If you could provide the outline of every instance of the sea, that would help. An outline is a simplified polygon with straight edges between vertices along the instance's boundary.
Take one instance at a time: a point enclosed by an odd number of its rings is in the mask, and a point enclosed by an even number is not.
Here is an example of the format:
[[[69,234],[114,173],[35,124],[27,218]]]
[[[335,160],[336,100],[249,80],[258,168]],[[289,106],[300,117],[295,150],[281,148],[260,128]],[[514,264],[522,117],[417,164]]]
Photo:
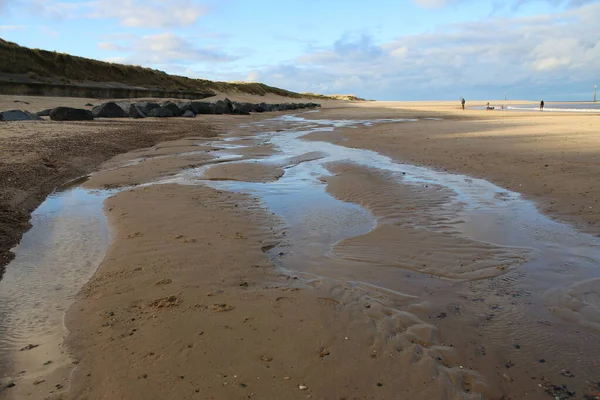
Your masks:
[[[544,111],[553,112],[563,112],[596,113],[600,113],[600,102],[545,102]],[[539,111],[539,104],[510,105],[510,103],[504,104],[490,103],[490,106],[494,107],[494,110],[502,110],[503,105],[505,110],[515,111]],[[475,109],[486,109],[486,106],[480,106],[471,108]]]

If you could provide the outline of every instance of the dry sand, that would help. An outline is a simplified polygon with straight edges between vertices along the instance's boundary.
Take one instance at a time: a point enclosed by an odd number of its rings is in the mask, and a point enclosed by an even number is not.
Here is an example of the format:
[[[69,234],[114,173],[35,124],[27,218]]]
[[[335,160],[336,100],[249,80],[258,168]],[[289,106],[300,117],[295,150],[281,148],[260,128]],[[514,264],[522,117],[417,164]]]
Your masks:
[[[322,178],[332,196],[367,208],[377,219],[377,227],[368,234],[340,241],[326,257],[316,258],[316,266],[306,267],[315,254],[294,254],[285,270],[276,267],[277,259],[264,253],[290,236],[293,229],[268,211],[252,196],[213,189],[202,185],[142,185],[175,175],[184,168],[200,168],[209,179],[263,182],[279,179],[283,168],[323,156],[317,152],[267,165],[252,162],[279,151],[252,138],[254,132],[295,127],[279,123],[241,129],[237,125],[267,117],[257,115],[245,120],[211,115],[203,120],[217,130],[248,144],[235,164],[214,164],[212,156],[221,142],[197,137],[196,122],[167,121],[168,127],[194,126],[169,142],[114,158],[86,183],[87,187],[143,186],[121,192],[104,203],[111,230],[111,244],[101,265],[67,315],[68,345],[78,365],[63,398],[110,399],[163,398],[217,399],[242,398],[375,398],[448,399],[489,398],[493,399],[550,398],[546,392],[555,382],[597,397],[598,373],[592,348],[597,310],[595,281],[576,285],[554,297],[554,307],[565,311],[559,317],[582,325],[561,324],[531,283],[527,297],[517,292],[521,264],[532,256],[528,249],[512,249],[462,238],[452,227],[457,217],[452,207],[438,212],[452,194],[433,184],[427,191],[396,183],[386,173],[341,162],[327,166],[333,176]],[[459,111],[450,103],[393,104],[328,102],[322,111],[304,116],[319,119],[444,118],[411,124],[384,124],[312,134],[309,138],[378,151],[395,159],[485,178],[534,199],[544,212],[598,234],[597,188],[592,175],[598,168],[599,116]],[[18,393],[42,399],[54,385],[33,389],[24,382]]]

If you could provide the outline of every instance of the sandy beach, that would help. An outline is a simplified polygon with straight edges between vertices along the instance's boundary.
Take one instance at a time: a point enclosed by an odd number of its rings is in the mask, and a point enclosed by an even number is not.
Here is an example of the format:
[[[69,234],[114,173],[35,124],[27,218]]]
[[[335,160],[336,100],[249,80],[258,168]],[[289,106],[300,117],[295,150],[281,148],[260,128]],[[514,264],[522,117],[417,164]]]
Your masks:
[[[461,110],[455,102],[416,103],[323,101],[320,111],[254,114],[250,116],[200,115],[193,119],[101,120],[84,123],[29,122],[1,124],[0,207],[3,235],[0,247],[5,261],[26,230],[44,219],[66,223],[60,230],[53,224],[39,238],[62,234],[74,247],[48,246],[67,270],[83,264],[75,254],[96,254],[78,277],[58,275],[56,280],[74,291],[53,311],[43,311],[50,322],[26,315],[27,326],[15,333],[11,309],[0,320],[5,341],[0,345],[2,397],[13,399],[250,399],[493,399],[600,398],[597,338],[600,333],[600,204],[600,186],[594,183],[600,168],[600,114]],[[56,194],[93,193],[98,224],[68,225],[79,202],[29,220],[32,212],[57,187],[90,173],[88,177]],[[2,96],[0,109],[16,108],[14,100],[23,100],[17,107],[33,111],[59,104],[78,106],[99,100]],[[36,250],[27,234],[7,267],[3,284],[15,279],[11,267]],[[282,98],[244,96],[239,101],[282,102]],[[105,228],[107,240],[92,236]],[[48,263],[45,252],[35,263]]]

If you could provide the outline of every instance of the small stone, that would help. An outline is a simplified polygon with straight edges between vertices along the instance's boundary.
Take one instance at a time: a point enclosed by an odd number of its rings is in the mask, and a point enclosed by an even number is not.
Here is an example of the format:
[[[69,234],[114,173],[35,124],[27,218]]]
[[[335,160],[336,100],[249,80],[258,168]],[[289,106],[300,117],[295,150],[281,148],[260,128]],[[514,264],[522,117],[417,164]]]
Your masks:
[[[11,388],[17,385],[13,382],[9,382],[6,386],[6,388]]]
[[[382,387],[384,385],[381,383],[377,383],[378,388],[379,387]]]
[[[283,380],[290,380],[291,378],[287,376],[283,378],[285,379]]]
[[[52,364],[52,361],[50,360],[43,363],[44,366]]]
[[[540,358],[539,363],[544,363],[547,361],[545,359],[541,359]]]
[[[42,379],[38,379],[40,380],[35,380],[33,383],[33,385],[38,385],[46,381]]]
[[[574,376],[569,370],[565,369],[563,369],[560,373],[561,375],[566,377],[573,378]]]
[[[521,346],[519,344],[515,344],[513,345],[515,349],[521,349]]]
[[[37,347],[39,347],[39,345],[35,344],[36,345],[32,344],[28,344],[28,345],[20,349],[20,351],[25,351],[33,349]]]
[[[299,384],[299,389],[302,390],[306,390],[309,388],[306,386],[301,384],[300,386]]]

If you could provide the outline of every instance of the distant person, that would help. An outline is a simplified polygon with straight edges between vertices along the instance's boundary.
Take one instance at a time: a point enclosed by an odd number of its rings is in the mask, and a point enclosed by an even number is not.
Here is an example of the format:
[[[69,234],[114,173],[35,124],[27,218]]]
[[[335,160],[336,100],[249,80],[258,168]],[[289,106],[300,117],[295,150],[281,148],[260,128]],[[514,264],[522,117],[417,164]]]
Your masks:
[[[543,98],[540,103],[540,111],[543,111],[544,107],[545,104]]]
[[[465,99],[461,97],[461,104],[463,111],[465,108],[465,103],[466,103]]]
[[[492,109],[490,108],[490,104],[488,101],[486,105],[487,110],[488,110]]]

